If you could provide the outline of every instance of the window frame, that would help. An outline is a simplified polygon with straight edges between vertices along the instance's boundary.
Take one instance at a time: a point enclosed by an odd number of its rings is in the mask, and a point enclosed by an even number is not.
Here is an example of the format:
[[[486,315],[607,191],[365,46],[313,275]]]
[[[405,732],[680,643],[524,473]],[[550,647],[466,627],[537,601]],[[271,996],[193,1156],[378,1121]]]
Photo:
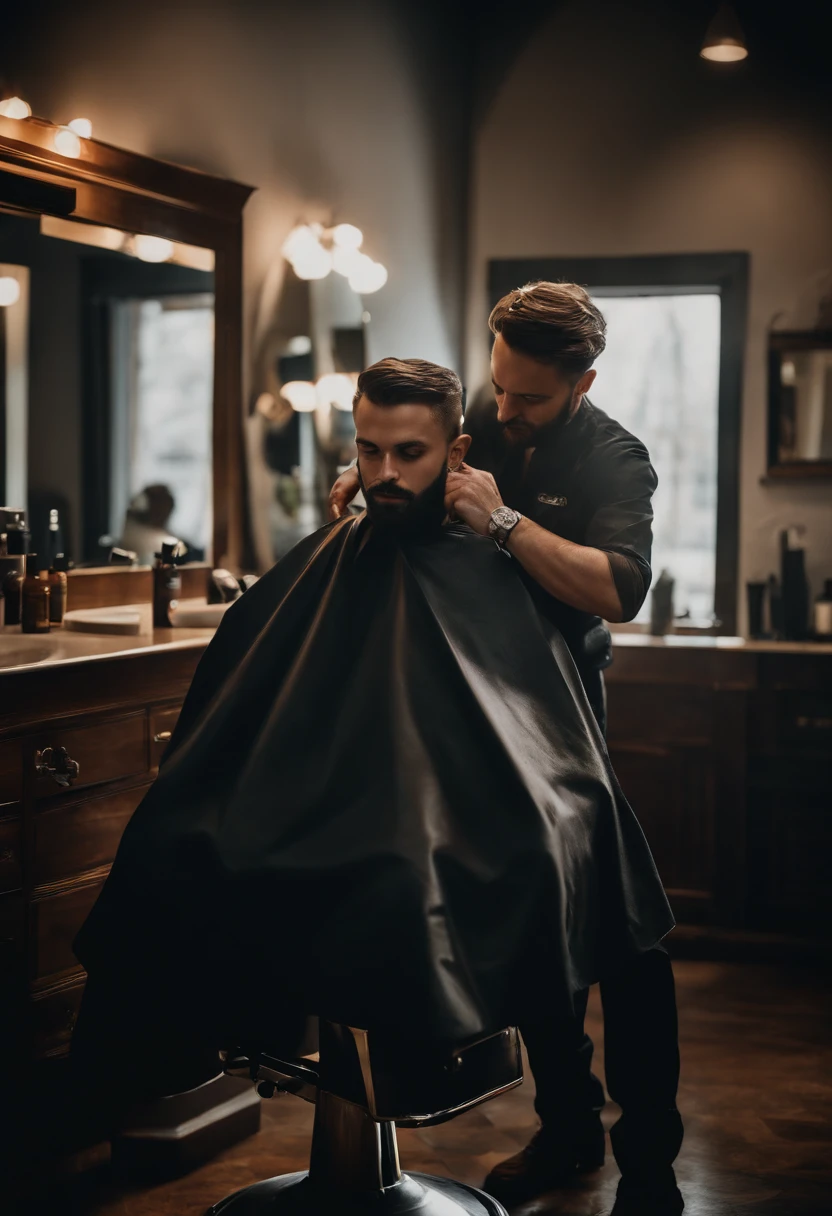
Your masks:
[[[591,291],[614,295],[641,295],[718,293],[720,297],[720,359],[718,389],[717,495],[714,613],[719,623],[714,632],[734,636],[737,626],[737,586],[739,547],[739,483],[743,368],[746,338],[750,255],[745,252],[597,257],[552,256],[531,258],[491,259],[488,264],[489,311],[507,293],[525,283],[537,280],[578,282]]]

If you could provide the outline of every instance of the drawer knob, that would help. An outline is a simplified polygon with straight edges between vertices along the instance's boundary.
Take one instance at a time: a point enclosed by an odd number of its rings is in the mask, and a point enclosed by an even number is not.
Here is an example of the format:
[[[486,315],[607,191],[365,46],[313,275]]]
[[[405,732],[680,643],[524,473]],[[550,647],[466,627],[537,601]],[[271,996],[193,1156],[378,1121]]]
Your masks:
[[[35,758],[36,777],[51,777],[61,788],[68,788],[79,775],[80,769],[78,762],[72,760],[64,747],[48,747],[37,752]]]
[[[154,743],[165,743],[169,742],[172,736],[172,732],[168,730],[158,732],[154,736]]]

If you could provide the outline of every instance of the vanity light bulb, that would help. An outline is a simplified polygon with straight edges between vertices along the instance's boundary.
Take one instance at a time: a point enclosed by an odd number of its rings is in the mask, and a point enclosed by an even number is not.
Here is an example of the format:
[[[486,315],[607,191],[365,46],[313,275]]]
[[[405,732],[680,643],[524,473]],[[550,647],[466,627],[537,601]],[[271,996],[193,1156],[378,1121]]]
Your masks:
[[[350,224],[339,224],[332,231],[332,239],[335,246],[341,249],[354,251],[359,249],[363,241],[363,234],[361,230],[355,226]]]
[[[312,412],[317,408],[318,402],[315,384],[309,381],[290,381],[283,385],[280,393],[296,412]]]
[[[75,118],[67,124],[68,129],[72,131],[81,138],[89,140],[92,136],[92,124],[90,120],[85,118]]]
[[[8,307],[15,304],[20,299],[20,285],[17,279],[9,276],[0,277],[0,307]]]
[[[284,257],[291,262],[300,257],[305,253],[319,245],[318,238],[309,225],[300,225],[293,228],[283,243],[281,250]]]
[[[76,158],[80,156],[81,150],[81,143],[78,134],[64,127],[57,130],[54,137],[54,147],[56,152],[68,158]]]
[[[317,404],[323,408],[330,405],[346,413],[352,410],[352,402],[355,389],[353,383],[347,375],[339,373],[333,373],[322,376],[316,383]]]
[[[137,234],[134,239],[134,248],[136,256],[141,260],[152,263],[160,263],[168,260],[174,252],[173,242],[167,239],[143,234]]]
[[[363,295],[370,294],[381,289],[387,281],[388,273],[385,267],[380,263],[373,262],[370,258],[366,260],[370,265],[364,264],[349,278],[350,287],[358,294]]]
[[[337,247],[332,252],[332,265],[334,270],[345,277],[349,278],[358,273],[362,265],[362,260],[367,258],[358,249]]]
[[[305,280],[315,280],[327,277],[333,267],[332,255],[316,241],[315,245],[303,250],[301,254],[291,259],[291,263],[298,278]]]
[[[20,98],[16,96],[7,99],[0,102],[0,115],[11,118],[20,119],[24,119],[30,116],[32,112],[29,104]]]

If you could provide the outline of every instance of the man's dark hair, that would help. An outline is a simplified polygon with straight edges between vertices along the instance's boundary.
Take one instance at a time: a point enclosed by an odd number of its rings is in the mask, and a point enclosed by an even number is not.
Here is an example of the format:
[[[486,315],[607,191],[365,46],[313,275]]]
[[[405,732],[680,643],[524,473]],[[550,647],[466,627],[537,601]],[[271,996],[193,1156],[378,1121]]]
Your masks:
[[[441,423],[449,439],[456,439],[461,432],[463,391],[460,379],[452,370],[424,360],[416,359],[399,359],[390,357],[377,362],[360,373],[353,401],[353,409],[363,395],[376,406],[392,406],[414,403],[428,406]]]
[[[580,375],[587,371],[605,348],[606,321],[584,288],[575,283],[542,281],[528,284],[507,294],[496,305],[489,318],[489,327],[494,334],[500,334],[512,349],[543,363],[557,365],[569,375]]]

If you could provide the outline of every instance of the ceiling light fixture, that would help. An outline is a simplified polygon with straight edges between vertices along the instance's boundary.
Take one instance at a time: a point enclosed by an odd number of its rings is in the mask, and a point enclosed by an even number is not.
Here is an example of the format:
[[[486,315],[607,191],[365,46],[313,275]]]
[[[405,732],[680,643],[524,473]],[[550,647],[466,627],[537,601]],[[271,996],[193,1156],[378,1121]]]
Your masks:
[[[707,29],[700,53],[701,57],[718,63],[736,62],[745,59],[748,55],[743,32],[732,4],[725,3],[720,6]]]

